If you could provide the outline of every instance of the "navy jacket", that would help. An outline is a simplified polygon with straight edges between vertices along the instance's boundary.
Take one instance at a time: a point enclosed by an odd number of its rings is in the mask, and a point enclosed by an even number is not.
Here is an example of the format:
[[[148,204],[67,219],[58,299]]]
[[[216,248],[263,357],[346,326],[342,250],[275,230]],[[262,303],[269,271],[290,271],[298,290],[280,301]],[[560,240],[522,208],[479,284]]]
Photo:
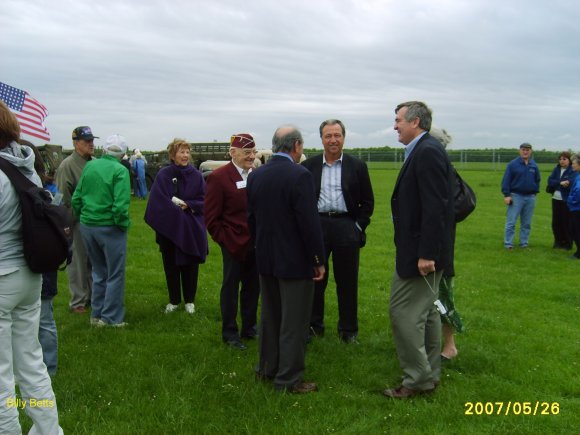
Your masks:
[[[250,231],[254,238],[256,249],[256,260],[259,274],[285,279],[311,279],[314,275],[314,267],[325,264],[324,248],[312,175],[308,170],[285,157],[274,155],[268,163],[251,172],[248,178],[247,188],[248,198],[248,220]]]
[[[508,163],[502,181],[501,189],[504,197],[510,196],[512,192],[517,194],[524,195],[536,194],[539,192],[540,180],[540,173],[538,167],[533,159],[529,159],[527,166],[521,157],[517,157]]]
[[[571,212],[580,212],[580,177],[577,172],[576,175],[571,188],[570,193],[567,199],[567,203],[568,207]]]
[[[549,177],[547,182],[548,186],[560,191],[564,202],[567,198],[573,183],[576,174],[569,165],[561,176],[560,175],[561,169],[560,165],[556,165],[556,166]],[[570,181],[569,187],[564,187],[559,183],[562,181],[566,181],[566,180]]]

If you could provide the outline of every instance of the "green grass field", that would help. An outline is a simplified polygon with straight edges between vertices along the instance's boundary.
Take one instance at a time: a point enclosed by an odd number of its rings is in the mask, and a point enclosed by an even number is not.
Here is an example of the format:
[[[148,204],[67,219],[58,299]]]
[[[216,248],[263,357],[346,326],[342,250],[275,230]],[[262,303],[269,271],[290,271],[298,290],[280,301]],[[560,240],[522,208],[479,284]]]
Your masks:
[[[327,335],[308,346],[306,379],[318,382],[320,392],[302,396],[275,393],[271,385],[255,382],[253,371],[257,358],[257,342],[250,342],[247,352],[234,351],[221,343],[219,296],[221,281],[221,253],[212,242],[208,259],[201,267],[195,314],[191,317],[182,310],[167,316],[163,312],[167,297],[161,261],[152,231],[143,222],[145,203],[134,200],[131,205],[132,225],[129,235],[126,299],[128,328],[122,330],[90,328],[88,315],[69,314],[66,273],[59,274],[59,294],[55,299],[55,316],[59,330],[60,359],[58,374],[52,379],[64,433],[125,434],[186,433],[422,433],[514,433],[555,434],[576,433],[580,408],[580,320],[579,262],[568,259],[570,252],[552,249],[550,197],[542,192],[538,197],[529,250],[504,251],[502,241],[506,213],[499,187],[502,171],[459,170],[479,196],[476,212],[458,227],[456,251],[456,302],[468,330],[457,338],[459,357],[444,368],[441,386],[434,395],[396,402],[379,394],[386,386],[397,386],[400,374],[392,340],[388,315],[388,293],[395,260],[389,202],[397,171],[384,169],[371,169],[377,207],[368,231],[368,244],[361,253],[359,315],[360,345],[343,345],[333,332],[337,319],[336,299],[332,282],[327,293]],[[31,423],[24,415],[22,421],[26,431]],[[549,174],[545,169],[542,185]]]

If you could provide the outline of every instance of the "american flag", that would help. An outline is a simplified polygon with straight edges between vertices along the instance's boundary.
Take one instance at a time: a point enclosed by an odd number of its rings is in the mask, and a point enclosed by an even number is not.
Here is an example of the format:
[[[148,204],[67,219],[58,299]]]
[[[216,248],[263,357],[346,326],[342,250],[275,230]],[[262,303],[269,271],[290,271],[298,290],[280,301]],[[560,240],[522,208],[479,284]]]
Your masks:
[[[48,114],[48,109],[29,94],[29,93],[0,82],[0,100],[3,100],[19,121],[21,133],[29,135],[46,141],[50,141],[50,134],[44,124],[44,120]]]

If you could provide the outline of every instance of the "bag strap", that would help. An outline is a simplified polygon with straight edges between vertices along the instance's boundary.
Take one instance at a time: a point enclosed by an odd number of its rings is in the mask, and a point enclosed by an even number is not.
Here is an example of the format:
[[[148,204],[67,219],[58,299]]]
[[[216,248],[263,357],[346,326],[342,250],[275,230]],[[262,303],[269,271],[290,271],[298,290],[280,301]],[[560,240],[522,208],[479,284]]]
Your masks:
[[[32,187],[37,187],[35,183],[34,183],[29,179],[15,166],[0,156],[0,168],[6,175],[10,180],[18,194],[19,194],[23,191]]]

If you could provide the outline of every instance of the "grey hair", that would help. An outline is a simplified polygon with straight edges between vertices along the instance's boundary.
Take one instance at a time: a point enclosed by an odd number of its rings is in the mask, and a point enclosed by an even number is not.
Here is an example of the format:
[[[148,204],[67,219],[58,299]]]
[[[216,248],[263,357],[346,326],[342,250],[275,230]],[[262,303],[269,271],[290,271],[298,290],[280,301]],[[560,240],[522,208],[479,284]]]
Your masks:
[[[578,153],[573,155],[571,161],[577,161],[575,162],[580,163],[580,153]]]
[[[451,143],[452,141],[452,137],[445,129],[436,127],[432,127],[429,133],[430,135],[436,139],[445,147]]]
[[[294,148],[296,141],[303,144],[303,137],[298,128],[292,125],[285,125],[287,126],[282,126],[277,129],[272,139],[272,151],[275,153],[279,152],[286,153],[290,153]],[[282,134],[278,133],[286,128],[288,131]]]
[[[340,120],[336,119],[328,119],[324,121],[320,124],[319,130],[321,139],[322,137],[323,128],[328,125],[335,125],[337,124],[341,126],[343,138],[346,134],[345,126]]]
[[[402,107],[407,107],[407,112],[405,115],[405,121],[410,122],[419,117],[419,127],[423,130],[429,132],[431,128],[432,118],[432,111],[425,103],[418,101],[409,101],[400,104],[396,107],[395,112],[396,114]]]

